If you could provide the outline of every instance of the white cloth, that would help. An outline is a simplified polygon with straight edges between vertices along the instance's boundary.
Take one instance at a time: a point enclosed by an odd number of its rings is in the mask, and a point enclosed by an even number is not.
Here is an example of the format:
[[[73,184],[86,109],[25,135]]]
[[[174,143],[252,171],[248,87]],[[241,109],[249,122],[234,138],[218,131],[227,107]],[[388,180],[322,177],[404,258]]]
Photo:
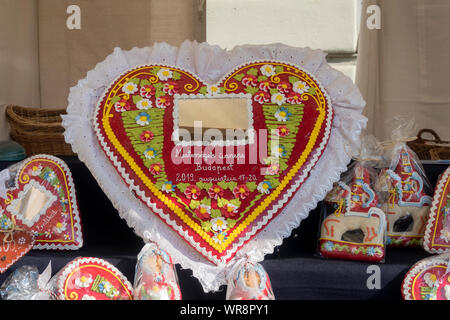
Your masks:
[[[65,129],[65,138],[89,169],[120,214],[141,238],[146,230],[154,242],[158,241],[161,247],[171,255],[176,263],[180,263],[182,267],[192,269],[194,276],[198,278],[206,292],[218,290],[221,285],[226,284],[226,274],[235,262],[250,252],[254,263],[263,260],[265,254],[271,253],[300,223],[332,187],[346,167],[350,160],[348,153],[356,151],[360,143],[360,133],[364,129],[367,120],[361,113],[365,103],[356,87],[348,77],[333,69],[326,62],[323,51],[306,48],[295,48],[280,44],[238,46],[229,51],[203,43],[184,41],[179,48],[163,43],[157,43],[151,47],[137,48],[127,51],[116,48],[113,53],[100,63],[72,88],[68,100],[67,115],[62,118]],[[214,83],[235,67],[253,60],[278,60],[297,65],[315,77],[325,89],[330,97],[335,114],[329,142],[321,158],[310,172],[310,176],[283,211],[239,251],[229,264],[215,266],[194,250],[177,234],[155,215],[149,214],[149,208],[134,196],[128,188],[100,147],[93,129],[92,119],[97,100],[114,79],[128,69],[145,64],[164,64],[182,68],[196,74],[209,83]]]

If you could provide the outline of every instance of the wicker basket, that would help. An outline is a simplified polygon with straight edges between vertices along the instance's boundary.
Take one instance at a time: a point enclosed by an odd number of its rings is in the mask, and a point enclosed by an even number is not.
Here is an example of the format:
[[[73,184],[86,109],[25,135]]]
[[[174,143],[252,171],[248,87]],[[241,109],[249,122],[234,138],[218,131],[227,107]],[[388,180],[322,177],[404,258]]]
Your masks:
[[[6,108],[6,117],[10,125],[10,133],[11,139],[22,145],[25,149],[27,156],[41,153],[55,155],[74,155],[70,145],[65,142],[63,134],[64,130],[61,124],[62,120],[60,115],[65,113],[65,109],[45,109],[25,107],[14,105],[8,105]]]
[[[450,142],[442,140],[434,130],[430,129],[421,129],[417,135],[417,139],[413,141],[407,142],[408,146],[418,155],[419,159],[424,160],[446,160],[450,159]],[[429,133],[434,136],[434,140],[426,139],[421,136],[425,133]]]

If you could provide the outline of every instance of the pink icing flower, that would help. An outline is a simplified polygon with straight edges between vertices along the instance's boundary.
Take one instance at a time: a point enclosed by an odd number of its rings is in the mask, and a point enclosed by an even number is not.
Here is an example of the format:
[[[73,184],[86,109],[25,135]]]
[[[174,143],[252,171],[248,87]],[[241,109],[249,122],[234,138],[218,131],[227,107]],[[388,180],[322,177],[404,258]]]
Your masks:
[[[292,85],[288,82],[284,81],[281,81],[277,86],[278,91],[281,93],[287,93],[292,89]]]
[[[288,128],[284,125],[281,125],[277,127],[276,134],[281,137],[285,137],[286,136],[290,134],[288,133],[290,133]]]
[[[143,142],[148,142],[152,140],[154,136],[153,132],[149,130],[144,130],[140,135],[140,140]]]
[[[144,98],[150,98],[154,95],[156,90],[155,89],[152,85],[145,85],[141,87],[140,91],[140,95]]]
[[[220,209],[223,216],[230,219],[237,219],[240,215],[240,213],[238,211],[238,207],[230,203],[229,203],[227,204],[226,204]]]
[[[195,210],[194,212],[197,217],[203,221],[209,220],[211,216],[210,214],[211,210],[211,207],[209,206],[203,205],[199,205]]]
[[[293,104],[300,104],[302,101],[301,94],[300,94],[296,92],[291,92],[287,97],[287,102]]]
[[[201,191],[200,187],[199,189],[196,185],[190,185],[185,189],[184,193],[185,195],[188,199],[192,199],[197,200],[200,195]]]
[[[149,168],[150,173],[155,176],[159,174],[161,172],[162,168],[161,164],[159,163],[153,163],[155,164],[151,164],[151,166]]]
[[[172,81],[168,81],[164,84],[163,91],[164,92],[169,95],[173,95],[179,91],[179,88],[176,82]]]
[[[258,91],[254,96],[253,99],[257,102],[261,104],[269,102],[271,98],[271,95],[267,92],[262,91]]]
[[[233,193],[236,198],[244,199],[248,197],[250,193],[250,192],[246,185],[242,184],[240,184],[233,189]]]
[[[170,99],[164,96],[162,96],[156,99],[156,106],[159,108],[165,108],[169,106],[170,106]]]
[[[121,99],[114,104],[114,109],[115,107],[116,112],[122,112],[127,111],[131,109],[131,104],[128,100],[124,99]]]
[[[245,86],[250,86],[254,87],[257,86],[258,82],[256,76],[248,74],[242,78],[242,84]]]
[[[264,80],[266,81],[261,81],[258,86],[260,90],[264,91],[265,92],[270,92],[268,91],[272,88],[275,88],[275,84],[272,82],[268,80]]]
[[[222,197],[224,192],[224,189],[221,187],[217,185],[213,185],[210,189],[209,187],[208,193],[209,197],[213,199],[217,199],[218,197]]]
[[[268,167],[266,169],[264,175],[274,175],[278,174],[279,170],[279,163],[273,163]]]

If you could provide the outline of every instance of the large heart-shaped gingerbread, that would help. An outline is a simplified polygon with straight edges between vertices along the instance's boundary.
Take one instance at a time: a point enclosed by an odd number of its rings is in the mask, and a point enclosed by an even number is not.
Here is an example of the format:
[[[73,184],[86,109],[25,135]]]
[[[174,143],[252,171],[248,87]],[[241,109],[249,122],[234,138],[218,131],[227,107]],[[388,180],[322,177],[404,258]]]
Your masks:
[[[325,149],[330,134],[333,111],[327,94],[321,86],[310,74],[291,64],[274,61],[262,61],[247,64],[236,68],[215,85],[208,85],[196,76],[182,69],[163,65],[148,65],[129,70],[114,80],[98,102],[94,121],[96,134],[102,148],[126,183],[145,204],[193,247],[216,265],[229,261],[239,249],[279,214],[305,180]],[[213,131],[214,138],[208,139],[208,131],[196,130],[194,120],[202,120],[207,128],[240,129],[243,135],[233,139],[220,137],[221,131]]]
[[[0,198],[0,211],[4,211],[10,216],[14,216],[18,226],[26,230],[34,233],[35,237],[34,249],[79,249],[83,244],[81,227],[74,185],[70,171],[66,164],[61,159],[48,155],[35,155],[9,168],[12,177],[7,183],[6,199]]]
[[[450,166],[440,176],[435,189],[429,216],[428,219],[423,244],[426,251],[434,253],[442,253],[450,251]]]

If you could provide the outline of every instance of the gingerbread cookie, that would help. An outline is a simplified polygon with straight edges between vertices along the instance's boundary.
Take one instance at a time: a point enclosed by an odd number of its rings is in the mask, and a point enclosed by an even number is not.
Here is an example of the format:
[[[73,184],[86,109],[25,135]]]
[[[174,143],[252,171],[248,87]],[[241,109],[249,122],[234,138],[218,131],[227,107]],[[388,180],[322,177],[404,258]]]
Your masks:
[[[400,147],[394,154],[393,165],[388,169],[384,169],[380,172],[376,187],[378,192],[383,193],[384,201],[382,208],[386,214],[387,220],[387,243],[391,246],[417,246],[421,245],[430,208],[431,202],[431,198],[428,194],[427,188],[429,183],[414,155],[410,149],[405,146]]]
[[[264,269],[259,263],[254,263],[246,262],[236,270],[238,271],[232,274],[228,282],[227,292],[226,296],[228,300],[273,300],[275,299],[267,272]]]
[[[329,258],[335,258],[372,261],[379,261],[383,260],[385,253],[384,243],[385,235],[385,216],[382,210],[378,208],[379,204],[377,193],[371,187],[371,182],[369,168],[364,167],[361,163],[356,162],[348,171],[347,176],[351,175],[351,184],[349,185],[344,182],[346,177],[343,177],[328,195],[325,201],[325,206],[330,210],[335,211],[325,218],[322,224],[319,242],[319,251],[322,256]]]
[[[450,251],[450,167],[448,167],[441,175],[437,183],[435,190],[425,233],[423,245],[426,251],[433,253],[442,253]]]
[[[172,259],[165,251],[161,249],[154,243],[150,243],[145,246],[139,255],[136,270],[134,286],[134,300],[181,300],[181,292],[179,286],[175,268],[173,264]]]

